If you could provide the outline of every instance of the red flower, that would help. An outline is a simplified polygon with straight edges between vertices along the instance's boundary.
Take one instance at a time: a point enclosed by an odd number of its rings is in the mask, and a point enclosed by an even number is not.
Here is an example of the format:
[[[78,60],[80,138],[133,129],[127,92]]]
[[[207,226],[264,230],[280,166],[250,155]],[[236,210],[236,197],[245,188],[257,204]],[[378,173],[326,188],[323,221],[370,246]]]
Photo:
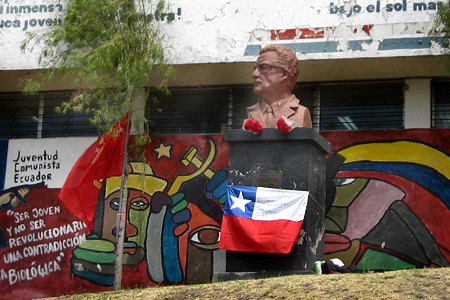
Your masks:
[[[249,131],[251,131],[255,133],[258,133],[263,130],[263,127],[259,121],[251,119],[246,119],[243,124],[243,129]]]
[[[285,117],[280,117],[282,118],[278,119],[277,124],[278,129],[282,132],[290,132],[295,126],[293,122]]]

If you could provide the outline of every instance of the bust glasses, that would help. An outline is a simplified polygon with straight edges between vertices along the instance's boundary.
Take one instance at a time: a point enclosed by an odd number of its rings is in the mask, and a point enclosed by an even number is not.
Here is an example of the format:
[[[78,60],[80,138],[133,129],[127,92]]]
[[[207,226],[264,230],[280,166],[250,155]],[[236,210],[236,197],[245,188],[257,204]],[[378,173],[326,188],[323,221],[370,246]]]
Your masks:
[[[261,63],[254,66],[254,70],[258,69],[259,73],[263,74],[268,72],[269,70],[278,68],[279,69],[286,71],[290,73],[292,72],[287,68],[282,66],[270,64],[265,63]]]

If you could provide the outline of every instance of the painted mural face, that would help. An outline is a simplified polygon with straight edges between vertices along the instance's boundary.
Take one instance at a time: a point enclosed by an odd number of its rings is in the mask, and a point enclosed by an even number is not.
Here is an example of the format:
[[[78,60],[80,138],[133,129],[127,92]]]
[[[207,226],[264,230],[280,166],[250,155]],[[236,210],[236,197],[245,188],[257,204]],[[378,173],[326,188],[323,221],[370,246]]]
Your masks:
[[[325,251],[327,258],[338,257],[347,264],[355,264],[359,270],[378,270],[399,269],[428,266],[449,266],[448,248],[445,244],[447,240],[442,234],[433,218],[439,215],[447,215],[439,222],[447,222],[449,198],[445,193],[438,192],[447,188],[450,183],[447,168],[449,158],[446,154],[424,144],[408,141],[396,141],[389,143],[368,143],[351,146],[338,152],[346,158],[335,179],[337,190],[333,204],[327,214],[325,222],[327,233]],[[441,207],[440,211],[432,212],[432,207]]]
[[[222,212],[217,199],[222,197],[227,183],[227,176],[224,170],[215,173],[209,167],[215,156],[215,144],[209,139],[210,150],[206,160],[197,156],[198,150],[190,146],[180,154],[180,158],[187,163],[191,160],[195,161],[189,175],[176,175],[169,186],[168,180],[155,176],[149,164],[143,163],[130,163],[127,184],[129,193],[126,214],[125,239],[123,254],[124,265],[132,268],[132,272],[147,277],[152,283],[202,283],[211,281],[213,264],[213,251],[217,249],[220,237],[219,214],[213,219],[196,205],[207,205],[209,211],[214,205],[217,214]],[[111,177],[104,180],[94,223],[94,227],[87,241],[74,250],[72,258],[72,273],[99,285],[111,286],[114,279],[114,257],[113,252],[115,248],[117,214],[119,210],[120,190],[121,177]],[[208,183],[208,197],[197,186]],[[164,156],[170,156],[170,145],[164,145]],[[195,184],[185,184],[193,180]],[[158,151],[163,152],[161,145]]]
[[[121,177],[111,177],[104,180],[103,186],[104,196],[99,196],[93,231],[87,241],[74,250],[72,258],[72,273],[97,284],[109,286],[113,284],[114,276],[115,247],[117,216],[119,210]],[[152,196],[156,193],[162,193],[167,184],[165,180],[156,177],[148,164],[138,163],[129,163],[127,183],[128,189],[128,204],[125,212],[126,216],[123,256],[123,264],[131,266],[141,264],[146,256],[146,238],[148,221],[151,215],[152,203],[154,207],[154,200]]]
[[[124,249],[124,264],[138,264],[144,257],[146,225],[145,219],[147,221],[150,211],[150,207],[151,197],[142,191],[130,190],[129,195],[128,205],[126,213],[128,217],[126,221]],[[120,192],[116,191],[108,196],[105,201],[104,209],[103,230],[102,238],[115,241],[117,216],[119,209]]]
[[[151,168],[148,164],[131,163],[129,167],[129,173],[127,181],[128,189],[128,203],[126,211],[125,241],[124,244],[124,263],[133,265],[139,263],[144,258],[145,240],[147,229],[147,221],[151,212],[152,195],[156,192],[161,192],[166,187],[167,183],[165,180],[155,177]],[[101,234],[101,238],[114,242],[116,238],[116,226],[120,200],[120,187],[121,177],[112,177],[105,180],[105,198],[103,208],[103,217]]]

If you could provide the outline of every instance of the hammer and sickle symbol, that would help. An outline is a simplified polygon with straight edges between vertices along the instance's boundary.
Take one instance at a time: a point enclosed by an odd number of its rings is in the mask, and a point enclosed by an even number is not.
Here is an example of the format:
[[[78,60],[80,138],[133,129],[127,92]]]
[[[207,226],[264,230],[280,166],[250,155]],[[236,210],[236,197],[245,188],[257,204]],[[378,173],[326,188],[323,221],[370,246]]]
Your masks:
[[[182,281],[182,277],[179,259],[178,252],[174,251],[178,244],[177,238],[170,234],[164,233],[171,230],[171,225],[166,228],[164,224],[167,220],[167,212],[169,207],[167,204],[162,206],[158,212],[152,212],[150,215],[147,230],[146,248],[147,254],[147,264],[148,272],[152,280],[158,283],[166,282],[172,282],[177,283]],[[204,161],[197,155],[198,149],[194,147],[189,147],[181,161],[186,166],[192,163],[198,170],[188,175],[178,175],[172,184],[167,194],[170,197],[176,194],[180,189],[183,183],[200,175],[203,174],[209,178],[213,177],[214,173],[209,167],[213,161],[216,153],[216,147],[214,143],[211,139],[207,138],[210,146],[210,150],[208,155]],[[166,268],[171,269],[169,273]],[[171,248],[170,252],[167,248]]]

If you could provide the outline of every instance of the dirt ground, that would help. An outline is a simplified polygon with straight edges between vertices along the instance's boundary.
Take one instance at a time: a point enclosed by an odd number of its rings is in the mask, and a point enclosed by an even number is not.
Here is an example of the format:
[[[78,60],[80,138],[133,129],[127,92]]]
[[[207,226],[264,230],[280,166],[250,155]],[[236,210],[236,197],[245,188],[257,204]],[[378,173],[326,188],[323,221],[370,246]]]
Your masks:
[[[143,289],[133,289],[101,293],[66,296],[52,299],[178,299],[301,299],[430,299],[450,299],[450,268],[437,268],[433,269],[419,269],[370,273],[335,274],[323,275],[300,275],[286,276],[264,279],[243,280],[195,285],[160,287],[155,287]]]

